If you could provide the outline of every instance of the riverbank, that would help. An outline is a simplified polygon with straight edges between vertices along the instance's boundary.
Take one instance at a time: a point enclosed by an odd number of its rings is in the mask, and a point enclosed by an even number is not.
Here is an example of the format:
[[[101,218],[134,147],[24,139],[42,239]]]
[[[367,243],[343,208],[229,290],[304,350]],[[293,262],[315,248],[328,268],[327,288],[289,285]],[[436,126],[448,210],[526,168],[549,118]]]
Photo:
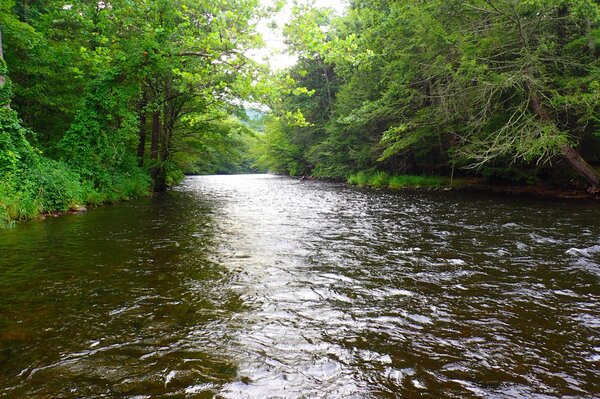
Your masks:
[[[580,188],[557,187],[543,184],[529,185],[518,185],[491,183],[480,177],[462,177],[453,179],[445,176],[391,175],[384,172],[360,172],[349,177],[347,183],[354,186],[396,190],[459,190],[483,192],[506,195],[523,195],[548,198],[585,200],[600,200],[600,195],[590,193]],[[87,209],[103,205],[151,196],[149,180],[138,177],[137,179],[123,179],[118,186],[101,192],[95,190],[85,191],[81,187],[68,197],[64,198],[61,206],[48,205],[44,204],[44,196],[27,196],[20,192],[0,192],[0,218],[0,229],[13,227],[17,221],[29,220],[38,218],[59,217],[68,214],[85,213]],[[302,176],[300,180],[321,180],[310,176]],[[39,187],[38,193],[47,193],[44,187]]]
[[[29,180],[27,185],[19,190],[13,185],[5,184],[0,190],[0,229],[13,227],[17,221],[29,220],[38,218],[59,217],[68,214],[81,213],[86,212],[88,208],[149,196],[152,192],[150,178],[141,171],[138,173],[113,177],[111,185],[102,189],[95,188],[88,182],[77,179],[68,180],[38,179]]]
[[[534,185],[493,183],[481,177],[466,177],[454,178],[442,176],[396,175],[391,175],[384,172],[360,172],[349,176],[346,183],[361,187],[384,188],[395,190],[406,189],[449,190],[464,190],[511,195],[526,195],[538,197],[568,199],[600,200],[600,195],[596,193],[590,193],[582,188],[572,187],[560,187],[539,183]]]
[[[28,141],[27,137],[34,134],[23,126],[16,112],[9,108],[0,108],[0,228],[13,227],[16,221],[34,219],[43,215],[53,215],[65,213],[86,206],[115,202],[150,195],[152,187],[152,181],[148,172],[138,166],[135,158],[119,153],[106,152],[102,161],[95,155],[86,156],[72,149],[56,155],[56,159],[47,156]],[[92,152],[96,150],[86,146],[86,150]],[[73,148],[81,148],[75,144]]]
[[[580,188],[555,187],[542,184],[538,184],[529,186],[521,185],[510,185],[494,184],[482,181],[478,183],[464,187],[463,189],[482,192],[489,192],[497,194],[514,195],[522,195],[549,198],[587,200],[600,200],[600,195],[597,193],[592,193]]]

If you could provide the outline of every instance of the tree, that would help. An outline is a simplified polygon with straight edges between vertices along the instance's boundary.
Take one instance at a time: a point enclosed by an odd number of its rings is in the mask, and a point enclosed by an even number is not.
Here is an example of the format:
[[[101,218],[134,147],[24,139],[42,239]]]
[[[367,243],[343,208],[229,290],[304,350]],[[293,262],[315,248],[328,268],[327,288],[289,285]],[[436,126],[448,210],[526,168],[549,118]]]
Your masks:
[[[435,125],[432,129],[451,139],[454,155],[471,162],[470,167],[480,167],[499,158],[510,157],[513,162],[520,160],[545,163],[562,154],[593,189],[599,184],[596,173],[573,148],[585,135],[593,134],[590,124],[598,106],[596,81],[598,66],[594,46],[590,47],[590,27],[597,25],[598,6],[590,2],[504,2],[472,1],[467,3],[455,2],[426,6],[405,6],[404,12],[416,17],[417,23],[428,28],[429,35],[420,33],[418,28],[410,34],[410,45],[425,50],[415,54],[421,70],[419,94],[425,101],[413,116],[390,128],[383,136],[388,148],[385,155],[393,154],[425,136],[418,127]]]
[[[245,56],[247,49],[261,45],[261,39],[255,30],[256,18],[266,13],[257,0],[130,0],[57,2],[45,0],[31,0],[27,2],[3,2],[0,8],[0,24],[15,90],[12,105],[19,112],[3,113],[0,134],[0,175],[2,182],[0,197],[0,212],[12,219],[83,202],[98,203],[147,194],[150,176],[155,190],[162,190],[175,183],[181,172],[173,161],[187,137],[203,137],[205,153],[222,153],[235,158],[235,152],[225,149],[225,142],[235,146],[240,143],[232,132],[246,132],[241,126],[230,119],[245,101],[255,101],[265,84],[257,85],[256,81],[264,69]],[[10,85],[6,82],[1,89],[4,104],[11,98]],[[199,134],[197,126],[206,130]]]
[[[228,110],[223,117],[232,111],[239,96],[251,97],[250,86],[257,70],[254,64],[243,55],[247,49],[260,43],[259,38],[254,32],[251,20],[258,10],[258,4],[255,0],[235,1],[203,2],[183,0],[142,1],[118,0],[94,13],[95,36],[101,36],[93,41],[93,56],[106,64],[105,69],[111,71],[108,81],[106,73],[100,74],[96,85],[88,90],[88,101],[79,112],[76,122],[94,121],[91,126],[84,123],[75,123],[69,135],[73,140],[63,139],[61,146],[67,155],[76,148],[77,137],[89,137],[90,148],[94,148],[93,141],[106,132],[115,132],[107,142],[126,144],[126,148],[134,148],[140,165],[148,162],[156,191],[161,191],[174,182],[170,176],[173,139],[182,126],[182,117],[202,117],[219,109]],[[102,104],[108,101],[124,110],[116,112],[116,108],[108,109]],[[149,157],[146,156],[146,131],[152,132],[149,142]],[[90,129],[95,132],[86,136],[77,129]],[[102,97],[95,93],[102,84],[104,88]],[[106,168],[100,161],[94,170]],[[122,129],[127,129],[130,133],[122,136]],[[131,141],[137,131],[135,146]],[[136,113],[137,123],[130,117]],[[98,158],[83,156],[86,160]],[[96,148],[94,154],[103,153]],[[119,159],[111,155],[109,160]],[[109,149],[117,146],[108,145]]]
[[[593,190],[599,184],[596,172],[578,153],[579,142],[597,142],[598,76],[599,4],[591,0],[495,1],[488,0],[408,2],[368,1],[354,0],[348,14],[322,26],[317,11],[303,9],[289,30],[290,42],[300,56],[331,70],[338,87],[327,119],[314,122],[310,129],[323,132],[317,145],[305,150],[305,155],[339,174],[365,169],[383,169],[394,172],[444,172],[454,165],[477,171],[491,167],[507,170],[516,164],[535,170],[564,157]],[[310,105],[299,104],[301,112],[311,115]],[[292,97],[286,99],[286,106],[298,105]],[[290,140],[303,135],[299,129]]]

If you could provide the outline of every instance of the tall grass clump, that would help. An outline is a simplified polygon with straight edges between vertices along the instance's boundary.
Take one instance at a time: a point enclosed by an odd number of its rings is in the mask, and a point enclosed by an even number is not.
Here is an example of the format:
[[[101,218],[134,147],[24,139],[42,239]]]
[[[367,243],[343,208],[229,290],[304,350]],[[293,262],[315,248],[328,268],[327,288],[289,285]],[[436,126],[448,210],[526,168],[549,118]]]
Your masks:
[[[12,221],[34,218],[43,213],[56,211],[63,212],[73,208],[84,201],[83,190],[78,174],[71,170],[63,163],[38,156],[15,172],[6,174],[1,178],[2,186],[0,193],[0,226],[5,227],[13,225]]]
[[[347,182],[352,185],[365,186],[380,188],[387,187],[389,183],[390,177],[388,173],[381,171],[361,171],[348,177]]]
[[[364,186],[368,185],[369,180],[369,176],[367,172],[362,171],[358,172],[358,173],[350,175],[350,176],[347,180],[348,183],[352,185]]]
[[[100,205],[104,203],[112,203],[120,201],[143,197],[150,195],[152,187],[150,175],[138,167],[127,172],[120,173],[107,180],[101,185],[96,185],[89,181],[83,181],[83,203],[90,205]]]
[[[415,188],[433,188],[449,186],[450,181],[447,177],[435,176],[401,175],[389,175],[388,173],[381,171],[363,171],[353,174],[348,177],[347,182],[352,185],[365,186],[379,188],[388,188],[395,189],[412,187]]]
[[[397,175],[390,178],[389,184],[389,188],[395,189],[407,187],[424,188],[433,188],[447,186],[449,185],[449,181],[447,177],[433,176],[403,175]]]
[[[9,189],[6,185],[0,185],[0,228],[5,228],[14,226],[14,217],[16,208],[15,205],[14,197]]]
[[[151,193],[151,180],[148,174],[140,169],[134,170],[114,176],[109,183],[100,187],[89,181],[81,179],[80,175],[63,163],[46,158],[40,157],[37,161],[17,173],[4,175],[0,180],[0,228],[14,227],[14,221],[31,219],[45,213],[54,212],[64,212],[82,205],[97,205],[146,196]]]
[[[378,172],[374,172],[370,177],[368,183],[368,185],[372,187],[379,188],[388,187],[390,179],[390,177],[388,173],[379,171]]]

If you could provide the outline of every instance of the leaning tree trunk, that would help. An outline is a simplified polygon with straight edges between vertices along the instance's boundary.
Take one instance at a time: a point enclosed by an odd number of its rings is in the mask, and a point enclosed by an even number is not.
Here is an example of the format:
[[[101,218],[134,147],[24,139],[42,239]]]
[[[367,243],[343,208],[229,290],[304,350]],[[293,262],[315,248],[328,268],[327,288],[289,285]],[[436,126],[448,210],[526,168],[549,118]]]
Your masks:
[[[154,181],[154,191],[159,192],[166,191],[168,187],[167,182],[167,167],[170,157],[170,150],[175,121],[177,120],[177,116],[181,109],[176,103],[178,96],[172,89],[172,81],[167,77],[163,89],[165,100],[163,107],[163,117],[161,129],[160,140],[161,147],[160,150],[160,165],[153,177]]]
[[[589,190],[593,192],[597,191],[600,182],[597,174],[595,170],[582,158],[580,154],[568,145],[564,145],[560,147],[560,149],[565,157],[576,172],[586,180],[590,186]]]
[[[160,154],[160,165],[157,169],[153,177],[154,181],[154,192],[162,192],[167,190],[167,170],[166,166],[170,156],[170,147],[171,135],[174,123],[172,117],[171,110],[172,104],[167,103],[164,107],[163,112],[163,120],[160,138],[161,143]]]
[[[156,181],[160,179],[160,175],[162,167],[160,166],[159,157],[159,150],[160,122],[160,115],[158,111],[154,111],[152,115],[152,125],[151,148],[151,160],[152,166],[150,171],[153,184],[154,185],[153,190],[158,191],[160,190],[156,190]]]
[[[145,149],[146,141],[146,124],[147,124],[145,111],[140,114],[140,122],[139,139],[137,151],[138,165],[143,168],[144,162]]]
[[[565,144],[560,147],[560,150],[562,154],[567,160],[571,166],[580,176],[584,178],[589,185],[588,191],[597,193],[600,180],[597,173],[581,156],[577,151],[570,146]],[[541,103],[537,94],[538,93],[532,91],[531,98],[531,106],[535,114],[544,122],[550,124],[553,122]]]

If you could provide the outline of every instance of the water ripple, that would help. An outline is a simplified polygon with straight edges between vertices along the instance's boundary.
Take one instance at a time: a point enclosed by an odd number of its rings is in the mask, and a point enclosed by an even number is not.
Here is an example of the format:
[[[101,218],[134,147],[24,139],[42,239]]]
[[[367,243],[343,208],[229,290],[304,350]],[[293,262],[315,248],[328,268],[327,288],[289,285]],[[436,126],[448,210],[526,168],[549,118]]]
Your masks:
[[[600,397],[600,231],[595,204],[510,198],[451,192],[393,192],[351,188],[344,185],[262,175],[188,178],[174,193],[148,200],[97,209],[88,214],[23,224],[11,231],[0,232],[0,288],[4,298],[0,305],[0,397],[78,397],[318,398],[525,398]]]

